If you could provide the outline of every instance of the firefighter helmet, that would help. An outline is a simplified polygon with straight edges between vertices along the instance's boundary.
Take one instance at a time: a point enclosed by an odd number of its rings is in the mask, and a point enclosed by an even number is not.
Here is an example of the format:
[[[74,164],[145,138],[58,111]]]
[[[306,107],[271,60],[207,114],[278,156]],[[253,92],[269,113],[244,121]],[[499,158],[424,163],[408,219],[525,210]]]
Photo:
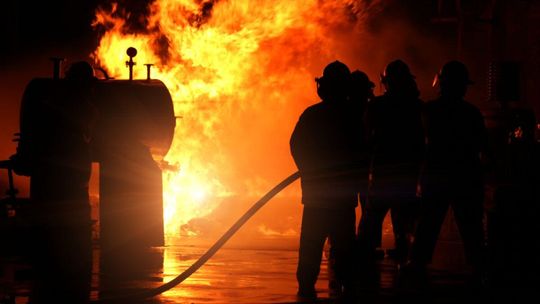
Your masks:
[[[410,71],[409,66],[403,61],[398,59],[389,63],[381,75],[381,83],[387,83],[390,81],[395,80],[410,79],[414,79],[415,77]]]
[[[438,74],[436,74],[433,82],[433,86],[450,84],[463,85],[467,85],[474,84],[474,82],[470,80],[468,70],[466,66],[460,61],[453,60],[448,62],[443,66]]]

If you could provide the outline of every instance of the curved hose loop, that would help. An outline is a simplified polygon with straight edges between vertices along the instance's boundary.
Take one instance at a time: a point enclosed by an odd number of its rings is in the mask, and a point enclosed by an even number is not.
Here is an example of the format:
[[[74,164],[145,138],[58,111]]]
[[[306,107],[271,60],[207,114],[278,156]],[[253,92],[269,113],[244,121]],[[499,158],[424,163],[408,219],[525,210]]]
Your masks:
[[[208,261],[242,226],[261,208],[273,197],[289,185],[300,177],[299,171],[286,178],[268,192],[260,199],[226,231],[216,243],[210,248],[194,263],[187,269],[172,280],[156,288],[143,291],[122,297],[106,299],[102,299],[89,302],[92,303],[127,303],[139,300],[150,298],[162,293],[176,286],[188,278]]]

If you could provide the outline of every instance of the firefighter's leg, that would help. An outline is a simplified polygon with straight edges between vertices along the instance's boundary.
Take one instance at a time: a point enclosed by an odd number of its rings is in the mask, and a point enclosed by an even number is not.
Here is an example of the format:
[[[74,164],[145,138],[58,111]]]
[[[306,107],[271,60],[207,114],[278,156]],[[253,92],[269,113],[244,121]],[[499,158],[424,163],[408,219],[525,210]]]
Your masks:
[[[315,285],[320,269],[324,244],[327,236],[326,221],[324,220],[325,214],[324,210],[304,206],[301,231],[299,252],[299,256],[297,272],[297,278],[300,296],[315,296]]]
[[[354,208],[349,208],[342,210],[333,210],[329,211],[330,232],[329,237],[330,243],[335,261],[334,265],[335,269],[335,275],[337,283],[345,288],[352,288],[352,283],[354,279],[354,273],[355,269],[353,256],[354,252],[355,238],[355,212]]]
[[[424,266],[431,262],[432,257],[442,224],[443,224],[449,205],[448,201],[443,196],[433,196],[429,195],[424,197],[421,204],[421,209],[419,219],[410,253],[410,262],[415,265]]]
[[[465,254],[468,262],[473,267],[475,271],[482,272],[485,251],[484,244],[485,237],[483,223],[483,217],[484,213],[483,206],[483,199],[481,195],[474,196],[460,198],[451,204],[452,206],[457,225],[463,242]]]

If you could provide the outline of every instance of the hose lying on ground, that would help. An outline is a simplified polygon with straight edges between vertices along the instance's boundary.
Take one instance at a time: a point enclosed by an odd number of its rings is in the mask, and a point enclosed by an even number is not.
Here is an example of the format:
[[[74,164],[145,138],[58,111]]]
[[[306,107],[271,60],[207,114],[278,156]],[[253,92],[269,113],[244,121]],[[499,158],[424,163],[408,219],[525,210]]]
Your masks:
[[[215,244],[211,247],[194,263],[187,269],[172,280],[156,288],[142,291],[122,297],[117,297],[108,299],[106,298],[90,302],[92,303],[127,303],[139,300],[147,299],[162,293],[174,287],[184,281],[200,268],[238,231],[249,219],[273,197],[289,185],[300,177],[299,172],[295,172],[281,182],[268,192],[260,199],[239,219],[217,240]]]

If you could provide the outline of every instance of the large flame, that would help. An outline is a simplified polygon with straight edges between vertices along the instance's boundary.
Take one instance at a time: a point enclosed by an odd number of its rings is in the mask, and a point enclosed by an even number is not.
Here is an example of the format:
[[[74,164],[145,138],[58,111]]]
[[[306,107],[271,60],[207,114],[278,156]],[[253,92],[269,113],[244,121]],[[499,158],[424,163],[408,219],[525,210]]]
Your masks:
[[[166,84],[174,100],[175,113],[179,118],[172,146],[165,160],[178,166],[179,170],[164,170],[164,209],[165,230],[168,235],[191,232],[181,228],[192,219],[207,216],[225,199],[232,195],[259,195],[273,183],[294,170],[288,151],[288,139],[300,112],[308,105],[317,101],[314,87],[313,78],[329,60],[334,60],[350,41],[335,38],[337,32],[354,31],[368,5],[362,1],[340,0],[329,1],[315,0],[294,1],[286,0],[240,0],[236,1],[198,0],[158,0],[150,4],[144,30],[132,30],[126,20],[131,16],[116,5],[97,12],[95,24],[107,28],[94,55],[97,62],[117,78],[127,78],[125,50],[131,46],[138,49],[135,78],[145,78],[144,62],[156,64],[152,75]]]

